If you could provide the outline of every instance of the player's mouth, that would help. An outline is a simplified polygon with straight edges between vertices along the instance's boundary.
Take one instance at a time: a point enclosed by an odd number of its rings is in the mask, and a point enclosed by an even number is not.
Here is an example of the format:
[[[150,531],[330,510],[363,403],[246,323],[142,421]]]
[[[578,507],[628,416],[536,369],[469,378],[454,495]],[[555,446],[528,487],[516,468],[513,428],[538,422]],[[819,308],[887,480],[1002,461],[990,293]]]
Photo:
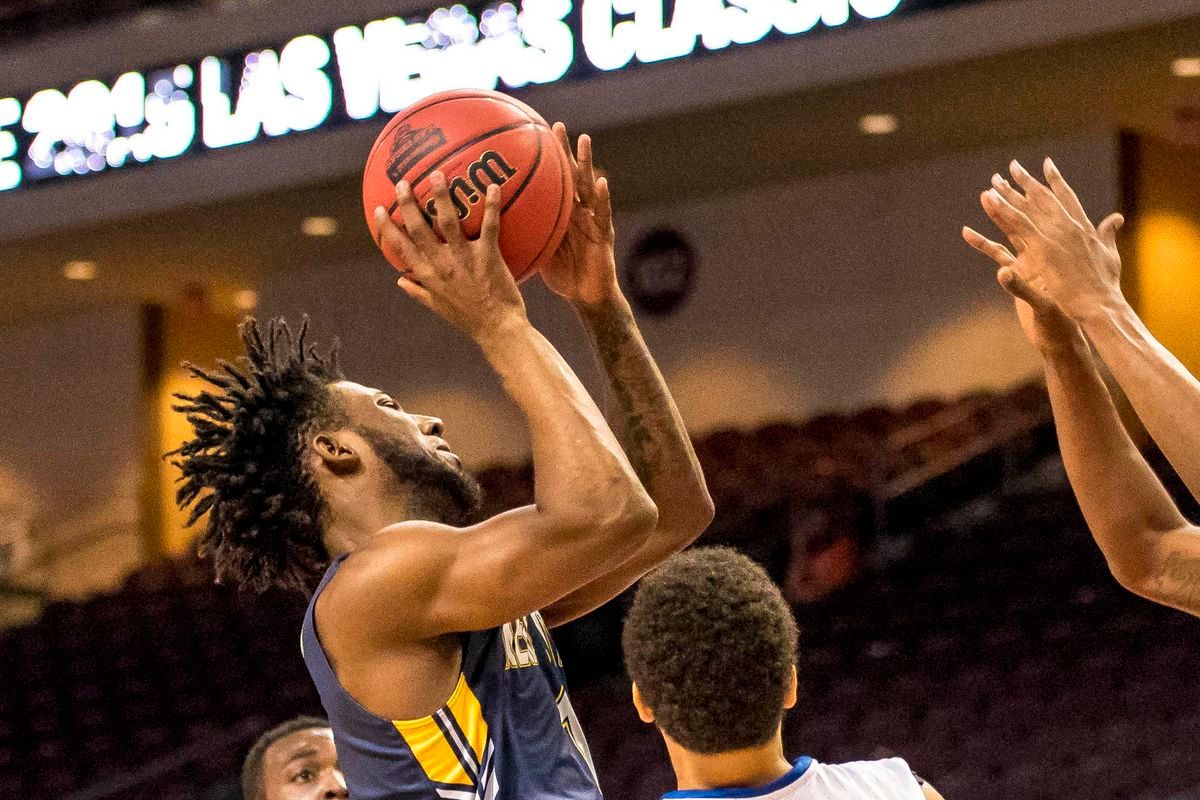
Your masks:
[[[448,462],[457,469],[462,469],[462,463],[460,458],[449,447],[443,440],[435,448],[435,453],[443,460]]]

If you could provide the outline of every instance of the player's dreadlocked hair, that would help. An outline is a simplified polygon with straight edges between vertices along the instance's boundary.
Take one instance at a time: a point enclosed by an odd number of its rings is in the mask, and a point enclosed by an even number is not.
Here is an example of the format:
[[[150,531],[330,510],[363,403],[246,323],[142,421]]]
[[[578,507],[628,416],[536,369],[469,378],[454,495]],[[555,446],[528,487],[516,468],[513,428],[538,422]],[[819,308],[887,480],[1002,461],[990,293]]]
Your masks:
[[[209,511],[208,525],[199,542],[200,554],[213,557],[217,581],[229,578],[257,592],[276,585],[310,592],[328,559],[322,540],[324,503],[314,479],[304,467],[306,436],[317,426],[340,424],[344,418],[328,385],[341,379],[335,343],[326,357],[318,354],[316,345],[306,345],[307,316],[295,337],[283,319],[270,319],[263,327],[250,317],[238,328],[246,353],[238,367],[219,359],[217,371],[184,364],[189,373],[213,386],[194,395],[175,394],[182,403],[173,407],[186,415],[196,436],[169,454],[182,473],[176,499],[181,509],[191,505],[188,526]]]

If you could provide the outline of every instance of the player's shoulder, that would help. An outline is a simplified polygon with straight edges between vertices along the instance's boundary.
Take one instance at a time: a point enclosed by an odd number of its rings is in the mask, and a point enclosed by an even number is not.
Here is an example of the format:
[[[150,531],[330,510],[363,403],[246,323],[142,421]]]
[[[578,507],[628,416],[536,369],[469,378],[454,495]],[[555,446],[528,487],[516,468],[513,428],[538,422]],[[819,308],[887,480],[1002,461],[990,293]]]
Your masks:
[[[875,783],[882,783],[887,787],[899,790],[915,790],[919,794],[920,786],[910,766],[904,759],[897,757],[883,759],[845,762],[837,764],[821,764],[820,769],[833,773],[839,773]]]
[[[373,594],[381,590],[390,595],[411,590],[417,592],[424,591],[422,577],[435,577],[446,545],[452,544],[456,529],[439,523],[427,521],[406,521],[385,527],[343,558],[343,562],[327,586],[322,599],[325,604],[338,602],[333,598],[347,596],[357,603],[362,599],[364,590]],[[405,580],[397,580],[402,574]]]

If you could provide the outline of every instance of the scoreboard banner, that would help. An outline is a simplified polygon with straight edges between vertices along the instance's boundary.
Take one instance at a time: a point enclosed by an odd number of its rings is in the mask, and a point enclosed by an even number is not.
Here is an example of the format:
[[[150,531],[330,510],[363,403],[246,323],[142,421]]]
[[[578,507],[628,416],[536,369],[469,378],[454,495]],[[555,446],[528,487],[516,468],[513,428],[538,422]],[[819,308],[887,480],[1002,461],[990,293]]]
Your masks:
[[[877,23],[883,19],[959,3],[949,0],[579,0],[523,0],[518,4],[506,0],[479,7],[453,5],[413,18],[391,17],[343,27],[324,35],[304,34],[277,45],[245,52],[216,54],[155,68],[129,71],[112,78],[88,78],[68,87],[44,88],[20,96],[0,86],[0,192],[17,190],[56,180],[77,178],[362,120],[396,112],[430,93],[453,88],[485,88],[512,91],[533,84],[547,84],[812,33],[820,30]]]

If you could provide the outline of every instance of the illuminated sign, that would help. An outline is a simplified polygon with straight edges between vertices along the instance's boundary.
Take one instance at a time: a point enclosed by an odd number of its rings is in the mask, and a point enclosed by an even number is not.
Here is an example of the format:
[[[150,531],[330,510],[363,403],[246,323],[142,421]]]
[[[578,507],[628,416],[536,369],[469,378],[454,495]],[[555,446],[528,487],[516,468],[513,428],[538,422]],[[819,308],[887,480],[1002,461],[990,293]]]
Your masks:
[[[0,96],[0,192],[68,176],[84,176],[207,150],[215,150],[396,112],[430,93],[452,88],[500,88],[508,90],[650,63],[805,33],[819,26],[830,28],[886,17],[896,12],[902,0],[581,0],[577,10],[570,0],[525,0],[519,5],[503,1],[473,11],[462,5],[440,8],[420,19],[387,18],[339,29],[326,36],[300,35],[280,47],[222,56],[214,55],[160,69],[125,73],[110,81],[85,80],[65,90],[43,89],[23,99]]]

